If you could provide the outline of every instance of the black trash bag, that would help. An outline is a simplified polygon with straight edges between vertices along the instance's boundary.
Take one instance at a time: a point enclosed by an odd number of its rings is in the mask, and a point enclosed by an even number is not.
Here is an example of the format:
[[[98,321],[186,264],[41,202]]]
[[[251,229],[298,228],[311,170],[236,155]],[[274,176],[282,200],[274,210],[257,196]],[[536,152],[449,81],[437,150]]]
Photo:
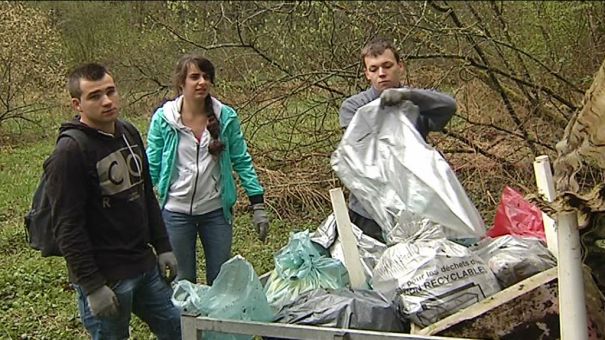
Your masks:
[[[310,325],[326,327],[393,332],[409,332],[410,324],[400,320],[394,308],[383,295],[376,291],[359,289],[342,288],[338,289],[316,289],[300,295],[296,300],[283,306],[277,314],[275,322],[303,325]]]
[[[590,223],[589,227],[585,228],[580,231],[580,238],[582,249],[582,259],[584,263],[591,268],[592,275],[600,290],[605,295],[605,213],[599,212],[600,213],[595,213]]]

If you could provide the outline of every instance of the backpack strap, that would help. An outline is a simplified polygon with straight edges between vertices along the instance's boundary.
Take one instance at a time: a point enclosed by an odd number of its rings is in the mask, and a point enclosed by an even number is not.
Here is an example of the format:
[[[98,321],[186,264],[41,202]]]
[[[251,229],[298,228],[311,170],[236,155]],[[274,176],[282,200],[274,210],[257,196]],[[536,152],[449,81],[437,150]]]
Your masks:
[[[89,150],[91,150],[90,143],[91,143],[90,138],[85,132],[81,130],[76,128],[72,128],[61,132],[57,138],[57,144],[61,138],[70,138],[77,142],[79,146],[81,152],[83,156],[85,169],[92,183],[94,183],[93,179],[96,177],[96,168],[95,161],[90,154]]]
[[[89,139],[85,132],[79,129],[73,128],[74,129],[69,129],[61,132],[57,138],[57,143],[63,137],[68,137],[76,141],[86,158],[88,153],[89,147],[88,148],[89,143]]]

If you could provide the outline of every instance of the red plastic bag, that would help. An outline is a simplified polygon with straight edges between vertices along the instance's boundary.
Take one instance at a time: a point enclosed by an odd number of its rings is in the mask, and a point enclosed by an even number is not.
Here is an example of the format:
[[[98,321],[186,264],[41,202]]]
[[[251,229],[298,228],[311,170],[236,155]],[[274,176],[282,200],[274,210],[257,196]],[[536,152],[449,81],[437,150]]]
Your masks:
[[[506,186],[503,190],[501,200],[498,206],[495,217],[493,227],[487,231],[487,236],[494,237],[508,234],[523,237],[533,237],[538,238],[545,242],[546,241],[541,210],[524,199],[522,195],[510,187]]]

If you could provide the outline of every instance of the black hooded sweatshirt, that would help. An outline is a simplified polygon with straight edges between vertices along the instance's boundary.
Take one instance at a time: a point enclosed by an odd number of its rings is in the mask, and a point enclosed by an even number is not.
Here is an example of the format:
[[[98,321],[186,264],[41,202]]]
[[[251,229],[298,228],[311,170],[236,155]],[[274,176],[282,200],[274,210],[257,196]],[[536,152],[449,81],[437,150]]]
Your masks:
[[[76,117],[73,121],[62,124],[60,130],[77,129],[84,131],[88,138],[86,155],[82,151],[78,143],[70,137],[60,138],[54,151],[44,164],[47,175],[47,190],[52,209],[54,234],[68,266],[71,281],[79,285],[87,295],[104,285],[120,280],[132,278],[152,269],[157,263],[153,248],[157,254],[172,251],[159,207],[152,188],[144,145],[139,134],[131,135],[125,127],[125,122],[117,121],[114,136],[84,125]]]

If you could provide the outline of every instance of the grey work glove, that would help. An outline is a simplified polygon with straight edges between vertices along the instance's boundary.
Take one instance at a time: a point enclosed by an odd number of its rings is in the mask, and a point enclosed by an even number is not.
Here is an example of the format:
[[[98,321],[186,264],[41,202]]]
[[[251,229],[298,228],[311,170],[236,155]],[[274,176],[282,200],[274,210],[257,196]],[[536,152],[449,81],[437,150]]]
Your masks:
[[[407,100],[411,100],[411,90],[404,88],[393,88],[389,89],[386,89],[381,93],[380,98],[380,105],[379,103],[381,109],[387,106],[393,106],[398,105]]]
[[[106,285],[105,285],[100,288],[94,291],[87,296],[87,301],[90,309],[93,316],[103,318],[116,316],[118,312],[119,303],[117,297],[113,291]]]
[[[171,252],[165,252],[158,255],[158,261],[160,273],[168,282],[172,282],[177,274],[177,261],[175,255]]]
[[[269,220],[266,212],[264,203],[256,203],[251,206],[253,213],[253,222],[259,238],[263,242],[265,242],[268,233],[269,227]]]

